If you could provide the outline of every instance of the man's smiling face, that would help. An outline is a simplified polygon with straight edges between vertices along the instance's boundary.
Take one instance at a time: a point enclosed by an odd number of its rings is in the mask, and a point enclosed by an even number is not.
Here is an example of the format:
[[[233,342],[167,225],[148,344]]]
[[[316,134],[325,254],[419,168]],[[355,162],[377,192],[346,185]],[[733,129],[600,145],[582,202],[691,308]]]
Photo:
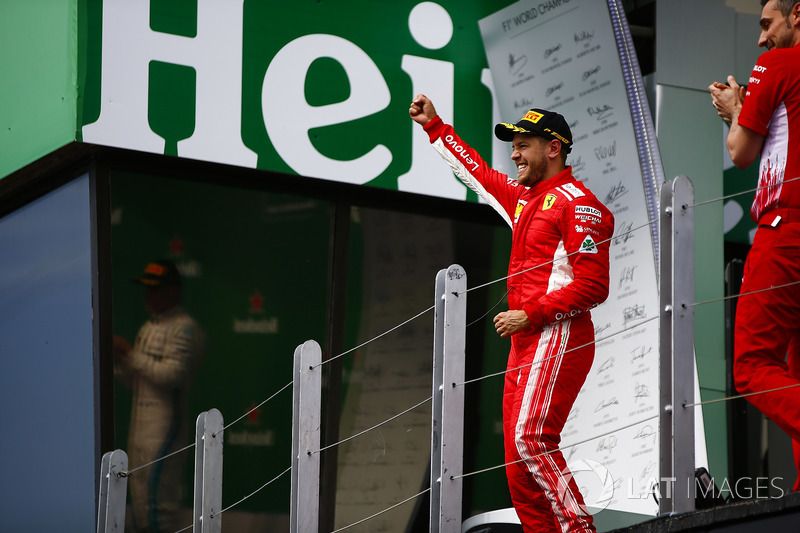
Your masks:
[[[529,187],[535,185],[546,177],[548,168],[547,153],[549,145],[548,141],[540,137],[531,135],[515,134],[512,144],[513,150],[511,157],[518,169],[517,180],[521,185]]]

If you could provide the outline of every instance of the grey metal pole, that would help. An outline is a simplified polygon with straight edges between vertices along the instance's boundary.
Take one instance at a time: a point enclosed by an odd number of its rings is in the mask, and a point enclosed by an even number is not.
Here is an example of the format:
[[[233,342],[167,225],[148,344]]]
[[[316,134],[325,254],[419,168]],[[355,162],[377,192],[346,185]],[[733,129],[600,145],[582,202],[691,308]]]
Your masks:
[[[126,452],[118,449],[104,454],[102,458],[101,465],[97,533],[105,533],[124,532],[127,486],[127,477],[119,474],[128,470],[128,458]]]
[[[290,513],[290,533],[317,533],[319,528],[320,453],[316,453],[320,448],[321,416],[321,347],[314,341],[310,340],[297,347],[294,357],[292,442],[292,459]]]
[[[445,282],[447,270],[443,269],[437,273],[435,284],[434,323],[433,347],[432,382],[431,437],[430,496],[429,517],[429,529],[431,533],[439,533],[439,519],[441,512],[441,488],[442,456],[441,452],[442,414],[443,367],[444,361],[444,330]]]
[[[194,533],[221,533],[222,529],[221,504],[222,498],[223,450],[223,417],[219,410],[212,409],[199,415],[196,422],[195,461],[194,514],[193,529]]]
[[[685,405],[694,403],[694,313],[691,304],[694,300],[694,222],[693,211],[694,191],[691,181],[685,176],[679,176],[671,182],[665,183],[661,189],[660,222],[661,250],[660,273],[660,298],[662,310],[660,324],[660,449],[661,495],[658,512],[662,515],[695,511],[695,456],[694,409]]]
[[[432,471],[438,468],[439,511],[436,525],[431,524],[431,530],[441,533],[460,533],[461,526],[463,481],[460,476],[463,472],[464,388],[455,385],[464,381],[465,370],[466,300],[467,277],[464,269],[458,265],[451,265],[444,274],[444,304],[442,326],[442,346],[441,385],[439,391],[433,393],[441,392],[440,461],[436,467],[432,466]]]

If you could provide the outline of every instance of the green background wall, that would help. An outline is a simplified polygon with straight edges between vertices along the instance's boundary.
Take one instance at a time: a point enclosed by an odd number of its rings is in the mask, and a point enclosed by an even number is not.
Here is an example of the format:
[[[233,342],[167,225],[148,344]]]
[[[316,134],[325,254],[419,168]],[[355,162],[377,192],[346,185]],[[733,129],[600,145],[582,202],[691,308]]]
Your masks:
[[[75,139],[76,120],[78,40],[77,36],[78,0],[9,0],[0,3],[0,96],[0,177],[5,176]]]

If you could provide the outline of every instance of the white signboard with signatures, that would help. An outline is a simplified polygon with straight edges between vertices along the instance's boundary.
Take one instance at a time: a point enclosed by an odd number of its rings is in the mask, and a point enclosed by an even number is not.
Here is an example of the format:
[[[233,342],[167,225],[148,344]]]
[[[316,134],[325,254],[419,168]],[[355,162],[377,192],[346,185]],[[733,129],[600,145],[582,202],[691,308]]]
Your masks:
[[[573,132],[574,146],[568,160],[576,177],[585,183],[614,214],[617,228],[611,246],[611,279],[609,300],[592,312],[597,342],[594,365],[562,432],[562,446],[567,464],[580,460],[597,462],[607,468],[615,482],[612,500],[599,502],[601,486],[582,486],[587,505],[655,516],[659,510],[651,491],[659,476],[658,421],[658,291],[654,240],[649,223],[648,199],[653,197],[655,185],[646,183],[638,152],[635,129],[608,4],[605,0],[529,0],[518,2],[479,22],[501,116],[505,121],[515,122],[531,108],[554,110],[565,116]]]

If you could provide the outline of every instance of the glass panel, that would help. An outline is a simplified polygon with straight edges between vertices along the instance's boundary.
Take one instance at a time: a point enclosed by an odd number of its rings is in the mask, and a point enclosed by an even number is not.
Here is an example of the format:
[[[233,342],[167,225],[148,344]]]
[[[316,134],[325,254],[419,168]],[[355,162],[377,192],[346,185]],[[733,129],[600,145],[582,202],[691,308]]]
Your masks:
[[[457,262],[466,269],[469,288],[504,276],[510,247],[510,230],[448,219],[377,209],[353,208],[351,218],[348,293],[346,324],[348,349],[374,339],[434,305],[435,273]],[[347,442],[339,448],[335,527],[347,526],[427,489],[430,452],[430,401],[420,407],[380,427]],[[433,310],[345,356],[340,440],[350,437],[420,403],[431,396]],[[465,396],[469,418],[465,433],[466,447],[465,472],[502,463],[501,404],[502,376],[468,387]],[[468,324],[487,314],[468,328],[467,378],[504,370],[509,346],[495,334],[491,318],[504,307],[489,311],[505,294],[505,280],[468,294]],[[407,524],[416,523],[424,530],[427,526],[427,502],[428,494],[349,530],[352,531],[406,531]],[[465,484],[465,502],[469,505],[478,498],[480,507],[510,504],[491,475],[480,480],[484,487],[493,486],[492,490],[477,497],[471,484]],[[504,472],[500,470],[501,486],[505,487]]]
[[[331,206],[327,201],[155,176],[116,172],[111,180],[114,334],[135,345],[137,337],[155,376],[159,360],[185,361],[187,372],[168,384],[166,375],[161,379],[164,385],[147,383],[144,372],[131,372],[134,394],[120,378],[115,389],[116,445],[129,451],[137,438],[146,438],[147,455],[129,458],[132,469],[163,453],[192,443],[197,414],[212,408],[219,409],[228,425],[292,381],[292,356],[296,346],[309,339],[325,343]],[[225,430],[223,508],[236,503],[290,466],[291,387]],[[149,290],[131,280],[143,274],[148,263],[160,259],[171,260],[182,277],[181,301],[189,318],[161,317],[160,325],[141,329],[150,316],[142,296]],[[289,479],[288,474],[225,514],[225,526],[237,530],[269,527],[281,532],[288,528]],[[173,531],[191,524],[193,448],[180,454],[181,461],[179,509]],[[171,458],[160,473],[152,466],[141,475],[165,477]],[[184,344],[168,353],[161,348],[173,337]],[[193,347],[202,337],[204,348],[202,358]],[[127,516],[148,517],[149,508]],[[182,429],[172,424],[172,417],[180,418]],[[119,377],[126,364],[116,364]],[[131,432],[139,420],[141,430]],[[164,445],[172,437],[172,448]],[[132,477],[131,494],[136,493]],[[164,493],[158,499],[167,504]],[[149,419],[159,420],[160,428]]]
[[[95,471],[99,472],[99,457],[95,457],[96,445],[94,411],[95,372],[92,327],[92,280],[89,177],[85,175],[0,219],[0,356],[4,363],[0,375],[0,425],[11,431],[0,458],[0,491],[4,513],[2,530],[11,531],[45,531],[53,529],[54,517],[58,517],[58,529],[66,531],[92,531],[95,527]]]

